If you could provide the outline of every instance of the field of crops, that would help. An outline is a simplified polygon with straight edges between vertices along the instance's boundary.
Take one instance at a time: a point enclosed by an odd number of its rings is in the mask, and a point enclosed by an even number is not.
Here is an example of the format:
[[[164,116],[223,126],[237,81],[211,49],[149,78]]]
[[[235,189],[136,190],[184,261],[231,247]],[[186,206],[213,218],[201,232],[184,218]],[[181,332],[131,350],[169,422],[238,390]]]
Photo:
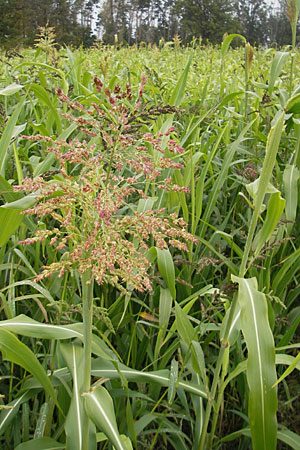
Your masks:
[[[299,329],[300,315],[300,231],[299,226],[300,102],[299,53],[284,49],[252,49],[240,36],[234,49],[230,34],[218,48],[194,40],[189,47],[182,47],[178,40],[158,46],[137,48],[97,47],[88,50],[56,49],[51,45],[14,52],[0,53],[0,286],[1,308],[0,335],[1,365],[0,446],[2,450],[95,449],[137,450],[272,449],[300,449]]]

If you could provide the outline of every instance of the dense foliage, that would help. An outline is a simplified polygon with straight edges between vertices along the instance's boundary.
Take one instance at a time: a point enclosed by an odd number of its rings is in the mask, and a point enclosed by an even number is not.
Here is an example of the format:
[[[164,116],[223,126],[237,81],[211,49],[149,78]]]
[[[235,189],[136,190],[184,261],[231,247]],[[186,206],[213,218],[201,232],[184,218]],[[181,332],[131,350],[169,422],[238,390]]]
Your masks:
[[[150,449],[199,450],[215,448],[256,449],[299,448],[299,329],[300,315],[299,292],[300,231],[299,226],[300,131],[299,53],[269,49],[255,51],[242,36],[225,36],[222,46],[205,45],[197,40],[185,48],[178,40],[151,47],[119,48],[101,45],[87,50],[55,49],[51,37],[42,35],[37,49],[1,54],[0,77],[0,277],[1,319],[0,323],[1,381],[0,445],[4,450],[49,449]],[[239,48],[230,47],[234,37],[243,45]]]

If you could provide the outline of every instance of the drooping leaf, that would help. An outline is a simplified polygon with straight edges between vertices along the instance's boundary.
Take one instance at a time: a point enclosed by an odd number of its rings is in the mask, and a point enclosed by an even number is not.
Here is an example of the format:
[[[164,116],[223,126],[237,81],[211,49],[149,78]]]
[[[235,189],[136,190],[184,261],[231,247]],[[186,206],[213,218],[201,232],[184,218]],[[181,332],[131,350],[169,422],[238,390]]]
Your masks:
[[[4,329],[5,328],[0,329],[0,349],[3,355],[3,359],[8,360],[22,367],[35,377],[39,381],[46,392],[54,401],[57,406],[59,407],[53,387],[44,369],[36,357],[30,349],[25,345],[13,334],[9,331]]]
[[[0,329],[9,330],[15,333],[32,337],[48,339],[56,339],[60,340],[62,339],[79,338],[83,343],[83,324],[79,323],[71,325],[53,325],[40,323],[24,315],[20,315],[12,319],[0,321]],[[105,343],[97,336],[93,334],[92,341],[92,351],[99,356],[110,359],[114,359],[112,351],[107,348]]]
[[[170,374],[169,370],[163,370],[147,372],[139,371],[128,367],[118,362],[118,370],[113,363],[99,358],[92,360],[92,376],[114,379],[120,379],[122,374],[128,381],[154,383],[168,388],[170,381]],[[178,384],[178,387],[182,388],[186,391],[202,397],[207,398],[207,394],[204,388],[201,384],[197,385],[196,384],[181,380]]]
[[[241,42],[246,42],[246,41],[245,37],[239,34],[229,34],[224,37],[221,47],[221,55],[223,59],[225,57],[231,43],[234,38],[238,38],[239,39],[243,41]]]

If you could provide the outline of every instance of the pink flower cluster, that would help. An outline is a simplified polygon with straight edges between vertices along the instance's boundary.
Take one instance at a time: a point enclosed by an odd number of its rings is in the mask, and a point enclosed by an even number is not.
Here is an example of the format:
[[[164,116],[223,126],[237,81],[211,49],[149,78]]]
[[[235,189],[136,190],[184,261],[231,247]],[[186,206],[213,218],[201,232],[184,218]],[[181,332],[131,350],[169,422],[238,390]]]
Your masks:
[[[141,292],[152,290],[148,273],[149,263],[145,253],[153,243],[159,248],[163,249],[171,246],[183,251],[187,250],[186,242],[196,242],[195,238],[186,231],[184,221],[175,214],[167,214],[164,209],[151,209],[141,212],[138,207],[140,201],[145,201],[148,197],[145,185],[150,182],[167,191],[189,192],[186,188],[173,184],[171,177],[163,177],[164,169],[181,168],[181,162],[165,157],[161,139],[175,132],[175,128],[171,127],[164,133],[150,134],[142,130],[141,122],[147,111],[143,108],[140,116],[134,107],[128,103],[133,94],[129,85],[124,92],[116,85],[113,95],[107,88],[102,93],[103,83],[96,77],[95,84],[97,91],[106,97],[109,113],[98,104],[92,104],[93,110],[87,110],[77,102],[73,102],[59,89],[59,98],[74,111],[81,114],[77,118],[70,114],[64,114],[65,118],[76,123],[80,130],[93,137],[93,141],[73,139],[69,141],[61,140],[53,140],[39,136],[25,138],[37,141],[44,139],[50,146],[47,150],[54,152],[58,163],[55,178],[46,178],[24,179],[22,185],[15,186],[15,190],[36,194],[36,204],[23,213],[42,217],[48,228],[47,230],[38,230],[34,237],[25,239],[21,244],[29,244],[46,240],[57,250],[59,261],[46,265],[36,279],[38,281],[57,272],[61,277],[66,271],[77,270],[81,275],[89,270],[97,283],[108,283],[121,290],[136,289]],[[174,138],[167,141],[167,149],[179,155],[183,150]],[[146,80],[143,76],[138,94],[138,100],[142,97],[143,90]]]

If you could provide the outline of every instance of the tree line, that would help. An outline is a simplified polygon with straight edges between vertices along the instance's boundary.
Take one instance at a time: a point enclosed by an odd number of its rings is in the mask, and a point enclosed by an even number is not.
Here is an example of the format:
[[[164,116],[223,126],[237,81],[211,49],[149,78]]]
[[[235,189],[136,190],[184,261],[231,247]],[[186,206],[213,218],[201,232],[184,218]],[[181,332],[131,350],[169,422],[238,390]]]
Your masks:
[[[57,44],[92,46],[97,38],[108,44],[124,44],[157,43],[172,40],[174,36],[185,44],[196,38],[213,43],[220,43],[225,32],[243,34],[252,45],[285,45],[291,43],[291,31],[286,15],[286,0],[278,0],[273,2],[261,0],[76,0],[0,0],[0,45],[9,47],[17,45],[33,45],[36,39],[38,27],[47,25],[54,28]]]

